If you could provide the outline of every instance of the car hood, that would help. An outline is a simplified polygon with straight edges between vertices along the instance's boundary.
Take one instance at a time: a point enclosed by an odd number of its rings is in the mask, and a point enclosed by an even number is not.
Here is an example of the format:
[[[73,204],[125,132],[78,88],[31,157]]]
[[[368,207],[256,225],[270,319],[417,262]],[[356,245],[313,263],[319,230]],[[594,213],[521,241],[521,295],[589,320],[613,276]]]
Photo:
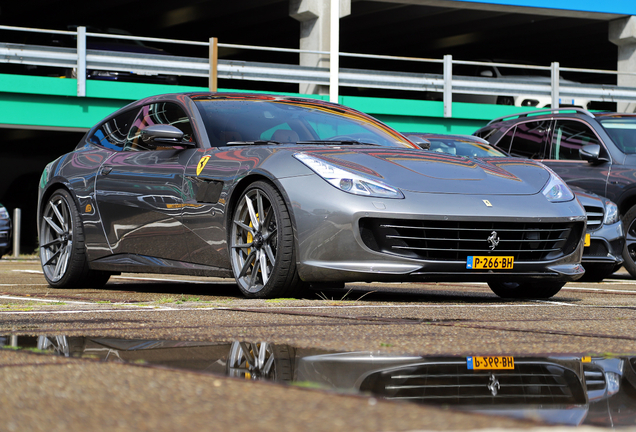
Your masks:
[[[549,180],[550,174],[544,167],[531,160],[514,158],[467,158],[434,152],[391,148],[367,148],[337,149],[312,150],[303,152],[367,177],[373,178],[406,191],[436,193],[518,195],[530,195],[539,193]]]

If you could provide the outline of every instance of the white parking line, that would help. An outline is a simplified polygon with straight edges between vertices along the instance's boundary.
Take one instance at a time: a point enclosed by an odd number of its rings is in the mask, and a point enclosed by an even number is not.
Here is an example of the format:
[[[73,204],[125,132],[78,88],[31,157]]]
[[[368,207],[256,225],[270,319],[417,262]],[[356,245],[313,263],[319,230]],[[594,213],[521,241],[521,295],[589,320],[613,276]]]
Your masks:
[[[625,293],[636,293],[636,282],[625,282],[614,280],[610,281],[606,281],[607,284],[622,285],[635,285],[635,289],[625,289],[621,290],[605,288],[601,288],[579,287],[566,285],[561,290],[570,290],[593,291],[602,292]],[[153,281],[179,283],[206,284],[229,283],[222,281],[206,281],[188,280],[145,277],[123,276],[113,276],[112,278],[128,280]],[[15,269],[11,271],[35,274],[43,274],[43,271],[33,270]],[[474,282],[470,283],[461,283],[462,285],[483,286],[488,285],[484,282]],[[25,284],[0,284],[0,286],[19,286]],[[39,285],[48,285],[46,284],[36,284]],[[398,285],[402,283],[394,283]],[[449,284],[455,285],[451,283],[445,283]]]
[[[10,296],[6,295],[0,295],[0,298],[4,299],[15,300],[33,301],[40,302],[60,302],[76,304],[96,304],[91,302],[85,302],[69,300],[61,299],[45,299],[33,297]]]
[[[582,287],[570,286],[566,286],[561,289],[564,290],[573,290],[594,291],[608,292],[621,293],[636,293],[636,289],[631,290],[629,289],[624,289],[620,290],[614,289],[596,288]]]

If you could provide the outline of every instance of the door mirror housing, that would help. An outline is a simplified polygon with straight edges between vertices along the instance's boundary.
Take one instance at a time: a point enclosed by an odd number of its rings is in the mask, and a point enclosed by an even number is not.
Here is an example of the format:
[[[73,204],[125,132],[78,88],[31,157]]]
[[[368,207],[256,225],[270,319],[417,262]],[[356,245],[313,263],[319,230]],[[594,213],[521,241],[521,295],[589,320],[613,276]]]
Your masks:
[[[601,157],[601,146],[598,144],[587,144],[579,149],[579,154],[582,160],[585,160],[591,162],[597,162],[608,161],[608,159]]]
[[[184,133],[179,129],[171,125],[159,124],[161,125],[152,125],[145,128],[141,131],[141,138],[144,143],[150,146],[158,146],[156,145],[168,146],[195,147],[195,144],[191,142],[183,142]]]

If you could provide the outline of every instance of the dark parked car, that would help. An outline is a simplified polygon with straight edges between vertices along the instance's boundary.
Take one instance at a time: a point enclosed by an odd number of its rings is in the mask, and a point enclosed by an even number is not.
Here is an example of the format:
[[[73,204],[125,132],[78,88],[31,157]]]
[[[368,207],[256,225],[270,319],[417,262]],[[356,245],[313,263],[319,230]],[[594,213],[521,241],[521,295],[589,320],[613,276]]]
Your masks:
[[[557,110],[538,110],[494,119],[486,126],[476,131],[475,135],[487,140],[496,147],[514,156],[532,158],[540,161],[552,169],[567,183],[608,198],[618,205],[625,232],[626,241],[623,249],[624,267],[636,278],[636,114],[594,113],[579,108],[562,108]]]
[[[234,277],[244,295],[252,298],[297,295],[306,284],[363,281],[486,281],[499,296],[545,298],[555,295],[566,282],[578,279],[585,273],[580,263],[586,224],[585,212],[566,184],[539,163],[525,159],[494,158],[478,160],[423,151],[398,132],[364,114],[341,105],[292,97],[222,93],[192,93],[155,96],[138,101],[118,110],[91,129],[73,151],[48,164],[43,173],[39,193],[40,255],[45,278],[52,287],[104,285],[112,272],[153,272]]]
[[[0,257],[7,253],[7,252],[11,247],[11,238],[12,224],[10,216],[8,210],[0,203]]]
[[[582,262],[586,272],[583,280],[590,281],[599,281],[610,275],[620,268],[623,262],[622,253],[625,242],[623,226],[619,218],[617,205],[610,200],[577,187],[572,187],[572,190],[585,209],[588,217],[585,245]],[[421,146],[431,151],[442,152],[467,157],[507,157],[505,153],[493,147],[484,139],[474,136],[434,134],[428,133],[405,133],[408,138],[415,142],[415,137],[425,141]]]

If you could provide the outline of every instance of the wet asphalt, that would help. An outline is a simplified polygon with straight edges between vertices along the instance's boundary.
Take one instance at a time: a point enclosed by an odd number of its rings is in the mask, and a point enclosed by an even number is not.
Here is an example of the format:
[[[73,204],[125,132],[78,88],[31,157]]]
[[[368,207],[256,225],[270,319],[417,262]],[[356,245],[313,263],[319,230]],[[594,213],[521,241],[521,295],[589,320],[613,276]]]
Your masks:
[[[498,299],[485,284],[347,284],[345,289],[324,288],[307,291],[302,299],[249,300],[242,298],[232,280],[175,276],[125,274],[113,277],[104,289],[53,289],[46,284],[36,260],[0,260],[0,336],[69,336],[211,342],[256,341],[338,351],[371,351],[428,356],[513,355],[636,356],[636,281],[623,271],[601,283],[569,283],[559,294],[547,301],[517,301]],[[383,400],[363,396],[236,379],[162,367],[71,358],[7,349],[0,351],[0,392],[1,430],[286,430],[468,430],[490,428],[537,428],[542,424]]]

